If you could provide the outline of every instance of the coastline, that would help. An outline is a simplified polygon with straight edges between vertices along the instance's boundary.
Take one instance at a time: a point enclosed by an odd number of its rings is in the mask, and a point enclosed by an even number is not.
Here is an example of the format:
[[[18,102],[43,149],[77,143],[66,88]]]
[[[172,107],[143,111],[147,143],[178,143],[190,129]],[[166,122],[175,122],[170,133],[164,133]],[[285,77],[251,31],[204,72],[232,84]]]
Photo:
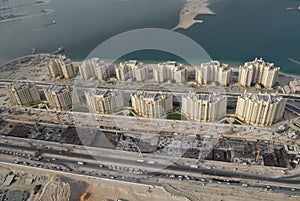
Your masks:
[[[187,0],[180,12],[179,18],[179,22],[178,23],[172,30],[183,29],[188,29],[195,24],[199,23],[201,24],[205,22],[202,20],[195,20],[196,17],[201,14],[211,15],[215,15],[217,13],[215,13],[207,7],[210,5],[209,0]],[[216,3],[219,3],[223,0],[221,0]]]

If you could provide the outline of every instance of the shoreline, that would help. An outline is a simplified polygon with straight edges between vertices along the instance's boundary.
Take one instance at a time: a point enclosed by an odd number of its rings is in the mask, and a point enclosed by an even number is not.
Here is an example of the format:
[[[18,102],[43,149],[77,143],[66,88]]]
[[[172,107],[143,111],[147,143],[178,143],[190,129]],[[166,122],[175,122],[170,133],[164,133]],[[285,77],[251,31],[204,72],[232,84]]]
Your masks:
[[[160,63],[166,62],[169,60],[158,60],[154,61],[150,60],[141,60],[132,58],[132,60],[136,60],[139,62],[141,62],[148,65],[156,65]],[[279,75],[284,76],[288,76],[296,79],[300,79],[300,72],[299,74],[295,74],[287,72],[280,70]],[[23,57],[32,56],[32,55],[26,55],[24,56],[12,59],[11,60],[0,63],[0,68],[6,65],[11,62]],[[231,68],[235,71],[238,71],[238,69],[240,65],[231,65],[230,63],[222,62],[223,63],[228,64],[230,68]],[[73,58],[69,57],[72,61],[73,62],[79,63],[87,59],[77,58]],[[178,63],[184,64],[182,65],[189,68],[194,67],[190,64],[188,64],[181,61],[176,60],[177,64]],[[131,59],[124,59],[122,60],[118,60],[111,63],[114,64],[118,64],[121,62],[127,61]],[[42,56],[49,55],[51,55],[48,53],[37,53],[39,54],[35,54],[34,56],[40,55]],[[103,59],[104,61],[111,62],[109,59]],[[199,63],[197,66],[204,62],[196,62]],[[67,54],[63,54],[66,55],[68,58]]]
[[[220,3],[223,1],[221,0],[220,0],[214,3],[209,3],[209,0],[187,0],[180,12],[178,24],[173,28],[171,29],[174,31],[178,29],[188,29],[194,25],[197,24],[203,24],[204,22],[204,20],[196,20],[195,18],[199,15],[203,14],[210,15],[217,15],[212,10],[207,7],[212,4]]]

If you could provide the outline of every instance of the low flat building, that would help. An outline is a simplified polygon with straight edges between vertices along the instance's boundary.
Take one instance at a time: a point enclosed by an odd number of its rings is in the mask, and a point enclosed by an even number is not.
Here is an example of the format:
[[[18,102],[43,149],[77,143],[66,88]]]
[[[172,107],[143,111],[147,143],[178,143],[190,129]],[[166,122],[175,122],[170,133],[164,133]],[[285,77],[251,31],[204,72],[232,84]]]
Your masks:
[[[194,120],[205,122],[210,122],[225,117],[226,113],[227,103],[227,98],[224,97],[218,94],[203,94],[189,93],[187,94],[182,96],[182,100],[181,113],[185,114],[189,119]]]
[[[36,85],[28,83],[16,82],[6,87],[8,91],[10,98],[10,103],[12,106],[23,107],[28,107],[41,102],[40,95],[36,86]]]
[[[5,186],[10,186],[13,181],[15,177],[15,175],[13,174],[9,175],[7,175],[5,179],[5,180],[2,185]]]
[[[53,87],[43,89],[48,103],[48,107],[55,110],[68,110],[72,108],[72,93],[71,93],[69,88],[68,87],[58,86],[51,86]]]
[[[151,92],[137,91],[137,92],[131,95],[131,100],[133,109],[137,115],[144,117],[153,118],[159,118],[168,113],[173,111],[173,97],[170,95],[164,94],[160,92],[159,93]]]
[[[286,104],[286,99],[276,94],[261,94],[245,93],[238,97],[238,100],[235,114],[237,118],[247,124],[258,126],[268,126],[282,119]]]
[[[124,105],[123,96],[121,92],[112,90],[97,90],[96,92],[86,91],[85,94],[87,102],[88,108],[93,112],[100,114],[111,114],[121,109],[125,106]]]

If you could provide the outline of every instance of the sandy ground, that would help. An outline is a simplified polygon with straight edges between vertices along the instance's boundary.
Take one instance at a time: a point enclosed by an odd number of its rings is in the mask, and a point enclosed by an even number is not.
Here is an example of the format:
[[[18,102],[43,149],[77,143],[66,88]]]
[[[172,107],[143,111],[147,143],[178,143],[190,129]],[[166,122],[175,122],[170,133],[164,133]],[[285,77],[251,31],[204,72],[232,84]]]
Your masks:
[[[178,25],[171,30],[181,29],[180,28],[184,29],[188,29],[189,28],[196,23],[204,23],[204,21],[202,20],[195,20],[196,17],[201,14],[215,14],[214,12],[210,10],[207,6],[209,5],[208,0],[187,0],[186,4],[185,4],[181,10],[180,14],[179,21]]]
[[[48,74],[48,70],[46,66],[42,63],[40,65],[32,66],[23,66],[18,69],[14,70],[14,69],[2,72],[1,71],[0,78],[1,79],[7,79],[22,80],[27,81],[25,80],[36,81],[41,81],[46,80],[44,81],[49,81]]]
[[[130,183],[118,182],[111,180],[104,180],[90,177],[61,173],[33,168],[0,164],[0,180],[2,184],[7,174],[11,171],[18,176],[18,180],[14,182],[11,186],[7,187],[0,185],[0,189],[21,190],[31,192],[35,185],[42,184],[43,188],[38,192],[36,196],[33,196],[31,200],[36,201],[66,201],[71,200],[92,201],[96,200],[98,201],[123,199],[127,200],[148,201],[158,200],[165,201],[184,201],[187,199],[180,197],[175,197],[160,187],[154,187]],[[26,184],[25,182],[27,178],[36,178],[32,184]]]
[[[188,195],[194,198],[193,200],[235,200],[269,200],[299,200],[299,197],[280,193],[276,193],[263,189],[248,187],[243,187],[225,184],[209,183],[204,185],[200,182],[196,183],[194,182],[173,180],[157,179],[164,187],[156,187],[110,180],[106,180],[90,177],[55,172],[33,168],[12,165],[0,164],[0,178],[2,182],[6,175],[11,171],[16,175],[18,175],[16,180],[11,186],[5,187],[0,184],[0,189],[21,190],[31,192],[30,200],[35,201],[53,201],[58,200],[62,201],[69,200],[92,201],[97,200],[97,201],[114,200],[120,199],[134,201],[151,201],[155,200],[166,201],[183,201],[187,200],[183,195]],[[42,189],[35,195],[32,194],[34,186],[42,184]],[[176,195],[171,191],[175,189],[178,193],[179,191],[183,196]],[[27,178],[34,178],[32,183],[26,183]],[[168,193],[165,189],[169,191]]]

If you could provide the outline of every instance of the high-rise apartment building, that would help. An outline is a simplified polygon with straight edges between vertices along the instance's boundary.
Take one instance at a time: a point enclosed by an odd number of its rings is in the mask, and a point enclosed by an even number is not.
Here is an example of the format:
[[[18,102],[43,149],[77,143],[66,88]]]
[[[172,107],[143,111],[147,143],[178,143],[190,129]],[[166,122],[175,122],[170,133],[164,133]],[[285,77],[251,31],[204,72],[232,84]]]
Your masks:
[[[148,76],[149,70],[148,66],[140,62],[138,62],[135,60],[128,60],[130,61],[122,62],[118,65],[115,67],[116,75],[117,79],[120,81],[125,81],[129,79],[136,79],[136,81],[141,82],[143,82],[148,79]]]
[[[151,92],[137,91],[137,92],[131,95],[131,98],[132,106],[137,115],[144,117],[153,118],[159,118],[168,113],[173,111],[173,97],[170,95],[164,94],[160,92],[159,93]]]
[[[7,88],[10,98],[10,104],[13,106],[23,107],[27,107],[32,105],[40,103],[41,99],[37,88],[34,84],[24,83],[17,82],[7,86]]]
[[[211,61],[207,63],[202,63],[200,66],[195,69],[195,81],[201,85],[206,85],[213,82],[216,82],[222,86],[227,86],[229,85],[231,81],[232,69],[228,67],[228,64],[224,64],[219,62],[220,61]]]
[[[86,91],[85,94],[87,102],[88,108],[89,106],[90,111],[100,114],[111,114],[117,111],[118,110],[122,109],[124,106],[123,96],[121,92],[112,90],[98,90],[95,92]]]
[[[158,64],[158,66],[153,69],[153,76],[155,81],[159,83],[162,83],[166,81],[171,80],[175,81],[175,82],[180,84],[184,83],[187,79],[187,72],[185,68],[181,65],[178,64],[174,61],[169,61],[167,62]]]
[[[205,122],[207,122],[214,121],[223,117],[225,117],[226,113],[227,103],[227,98],[218,94],[203,94],[189,93],[187,94],[182,96],[182,101],[181,112],[186,115],[187,115],[189,119],[194,120]]]
[[[265,87],[268,88],[272,88],[276,82],[279,74],[280,69],[279,67],[275,67],[273,63],[269,63],[264,61],[262,58],[258,59],[256,58],[255,60],[250,62],[246,62],[244,65],[239,67],[239,77],[238,81],[241,86],[245,87],[249,87],[254,84],[260,84]]]
[[[51,59],[47,64],[47,66],[50,78],[53,79],[60,78],[64,77],[66,79],[70,79],[76,76],[74,67],[70,59],[65,56],[60,56],[57,58]]]
[[[100,58],[94,58],[83,61],[82,63],[79,67],[79,71],[82,79],[87,80],[93,78],[91,79],[96,79],[100,81],[104,81],[109,78],[109,64],[104,61],[99,59]]]
[[[291,93],[298,94],[300,94],[300,80],[294,80],[290,82],[289,84],[290,90],[291,88]]]
[[[48,103],[48,107],[55,110],[68,110],[72,108],[72,93],[71,93],[69,88],[68,87],[58,86],[51,86],[53,87],[43,89]]]
[[[261,94],[243,93],[238,99],[236,110],[235,114],[237,118],[248,124],[259,126],[268,126],[279,120],[283,117],[283,113],[285,109],[286,103],[286,99],[276,94]]]

